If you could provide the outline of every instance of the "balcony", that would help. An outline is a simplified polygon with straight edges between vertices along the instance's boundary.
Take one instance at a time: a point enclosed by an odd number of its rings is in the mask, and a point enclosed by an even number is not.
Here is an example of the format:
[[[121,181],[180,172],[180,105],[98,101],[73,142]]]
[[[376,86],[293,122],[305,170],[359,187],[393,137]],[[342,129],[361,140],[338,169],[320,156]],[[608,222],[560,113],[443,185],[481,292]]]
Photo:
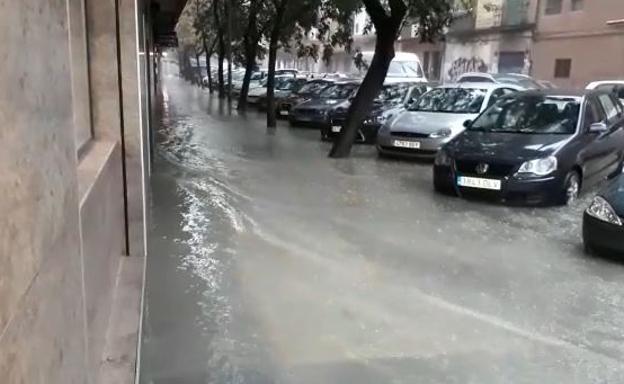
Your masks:
[[[448,34],[456,37],[463,36],[469,36],[482,33],[509,32],[528,30],[533,28],[535,24],[531,11],[530,0],[500,0],[496,1],[488,0],[480,0],[475,11],[459,16],[454,20],[449,29]]]

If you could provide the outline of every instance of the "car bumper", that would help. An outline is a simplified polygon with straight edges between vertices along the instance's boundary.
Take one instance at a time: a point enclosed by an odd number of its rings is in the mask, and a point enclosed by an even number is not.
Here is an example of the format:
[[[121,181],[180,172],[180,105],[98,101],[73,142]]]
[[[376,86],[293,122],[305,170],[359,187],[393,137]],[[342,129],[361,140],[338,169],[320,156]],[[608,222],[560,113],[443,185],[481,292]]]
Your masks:
[[[377,147],[379,152],[384,155],[408,158],[419,158],[434,159],[440,148],[450,140],[450,138],[417,138],[393,136],[390,134],[380,134],[377,135]],[[419,148],[408,148],[397,146],[397,142],[407,142],[417,144]]]
[[[327,116],[321,115],[299,114],[296,110],[289,114],[289,119],[291,123],[302,124],[317,127],[329,126],[329,122]]]
[[[382,125],[376,124],[363,124],[358,131],[358,135],[356,137],[356,143],[372,143],[376,142],[377,134],[381,126]],[[343,120],[332,120],[330,124],[327,125],[322,128],[322,137],[328,140],[332,140],[339,136],[341,130],[344,125],[345,121]]]
[[[593,250],[602,251],[624,255],[624,226],[619,226],[602,221],[586,213],[585,212],[583,219],[583,239],[585,244]]]
[[[500,177],[482,176],[474,174],[460,174],[455,171],[453,167],[434,165],[433,178],[437,190],[453,193],[461,197],[500,202],[508,204],[531,205],[550,205],[559,203],[563,192],[564,180],[563,176],[558,175],[540,178],[524,179],[519,179],[509,176]],[[459,176],[496,179],[501,181],[501,190],[490,190],[460,186],[458,185],[457,180]]]

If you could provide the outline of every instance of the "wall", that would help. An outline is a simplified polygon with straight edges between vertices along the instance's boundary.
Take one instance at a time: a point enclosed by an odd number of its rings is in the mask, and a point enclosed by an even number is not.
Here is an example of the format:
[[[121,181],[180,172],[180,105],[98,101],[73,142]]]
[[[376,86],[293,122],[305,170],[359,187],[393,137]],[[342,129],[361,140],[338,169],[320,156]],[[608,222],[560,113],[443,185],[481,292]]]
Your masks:
[[[0,35],[4,38],[0,48],[3,64],[0,75],[0,175],[0,291],[0,375],[3,383],[82,383],[86,382],[85,355],[86,350],[80,246],[77,165],[74,132],[67,13],[66,1],[60,0],[41,1],[22,0],[17,2],[0,1]]]
[[[109,64],[117,62],[116,14],[113,0],[23,0],[0,2],[0,56],[3,64],[0,68],[0,143],[0,231],[0,380],[1,384],[26,383],[66,384],[77,383],[132,383],[140,303],[140,285],[142,269],[134,260],[143,260],[144,167],[143,138],[146,134],[140,113],[134,1],[121,0],[124,10],[120,25],[124,38],[122,66],[127,71],[120,76],[116,67]],[[127,257],[126,239],[131,237],[125,229],[126,216],[136,225],[134,248],[139,257]],[[99,12],[89,23],[85,19],[85,10]],[[107,371],[112,361],[117,378],[112,382]],[[133,201],[126,200],[124,191],[129,191]],[[130,289],[119,284],[131,280]],[[106,13],[106,5],[113,6],[113,12]]]
[[[583,11],[571,11],[571,0],[564,0],[562,13],[555,15],[546,15],[542,6],[538,22],[535,42],[533,48],[533,75],[538,78],[548,80],[562,87],[583,87],[591,81],[595,80],[624,78],[624,25],[609,26],[606,21],[624,19],[624,2],[617,0],[585,1]],[[554,78],[555,60],[559,58],[572,60],[570,78]],[[606,52],[608,52],[608,60],[602,60]]]

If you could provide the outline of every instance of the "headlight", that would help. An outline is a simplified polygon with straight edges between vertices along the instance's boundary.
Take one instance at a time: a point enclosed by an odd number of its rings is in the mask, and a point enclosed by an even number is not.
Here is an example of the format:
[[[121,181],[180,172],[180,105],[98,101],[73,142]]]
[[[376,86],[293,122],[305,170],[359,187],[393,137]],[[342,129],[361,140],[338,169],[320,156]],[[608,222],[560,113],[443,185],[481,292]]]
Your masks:
[[[620,226],[623,225],[622,221],[615,212],[611,205],[603,198],[597,195],[593,200],[590,206],[586,212],[591,216],[605,222]]]
[[[551,156],[546,158],[533,160],[528,161],[522,164],[517,173],[518,174],[527,174],[541,176],[545,176],[552,173],[557,169],[558,164],[557,157]]]
[[[452,160],[448,154],[444,149],[440,149],[437,154],[435,159],[434,164],[438,166],[451,166]]]
[[[453,131],[449,128],[443,128],[445,129],[441,129],[429,135],[430,138],[443,138],[451,136],[452,132]]]

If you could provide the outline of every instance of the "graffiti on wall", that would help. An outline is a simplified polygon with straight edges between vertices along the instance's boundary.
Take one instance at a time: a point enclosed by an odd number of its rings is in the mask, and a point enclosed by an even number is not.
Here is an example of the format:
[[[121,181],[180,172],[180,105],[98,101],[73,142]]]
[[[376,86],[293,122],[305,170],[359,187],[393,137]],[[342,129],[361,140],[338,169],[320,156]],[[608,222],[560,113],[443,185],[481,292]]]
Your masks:
[[[488,72],[488,65],[484,61],[484,60],[478,57],[473,57],[469,59],[465,58],[458,58],[452,63],[450,68],[448,72],[448,79],[455,80],[461,75],[468,72]]]

